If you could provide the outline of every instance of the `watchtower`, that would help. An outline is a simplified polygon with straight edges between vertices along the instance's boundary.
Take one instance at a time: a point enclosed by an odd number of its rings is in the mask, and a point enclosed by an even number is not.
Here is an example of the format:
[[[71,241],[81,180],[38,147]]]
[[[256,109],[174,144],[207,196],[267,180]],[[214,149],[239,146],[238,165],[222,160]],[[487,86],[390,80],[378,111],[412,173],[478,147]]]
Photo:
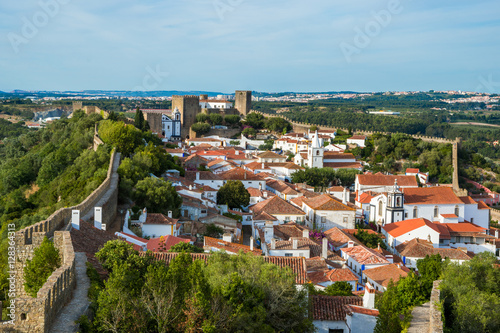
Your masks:
[[[77,110],[83,110],[83,105],[82,101],[74,101],[72,104],[72,112],[75,112]]]
[[[245,116],[250,112],[251,108],[251,104],[252,96],[251,91],[241,91],[237,90],[236,92],[235,90],[235,107],[239,112],[241,115]]]
[[[183,96],[173,95],[172,98],[172,108],[174,111],[176,107],[179,111],[181,116],[181,121],[182,127],[181,134],[184,138],[189,132],[190,126],[196,122],[196,115],[201,112],[199,96],[188,96],[190,95]]]

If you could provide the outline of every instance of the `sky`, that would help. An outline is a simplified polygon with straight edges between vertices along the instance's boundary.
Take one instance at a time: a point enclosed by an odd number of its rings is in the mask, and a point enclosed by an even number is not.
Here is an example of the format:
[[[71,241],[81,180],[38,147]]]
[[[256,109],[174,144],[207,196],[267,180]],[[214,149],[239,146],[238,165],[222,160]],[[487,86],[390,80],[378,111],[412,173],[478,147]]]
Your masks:
[[[174,1],[84,0],[28,0],[16,1],[0,0],[0,90],[200,90],[230,93],[236,90],[251,90],[263,92],[373,91],[456,90],[500,93],[500,1],[426,0],[308,0],[178,0]]]

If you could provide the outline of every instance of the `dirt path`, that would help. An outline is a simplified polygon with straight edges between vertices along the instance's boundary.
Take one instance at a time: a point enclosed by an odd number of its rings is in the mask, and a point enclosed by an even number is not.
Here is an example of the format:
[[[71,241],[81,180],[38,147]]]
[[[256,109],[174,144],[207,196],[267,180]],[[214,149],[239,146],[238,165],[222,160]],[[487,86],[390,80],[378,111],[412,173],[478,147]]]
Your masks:
[[[473,122],[457,122],[455,123],[450,123],[450,125],[470,125],[483,126],[496,127],[500,128],[500,125],[492,124],[483,123]]]

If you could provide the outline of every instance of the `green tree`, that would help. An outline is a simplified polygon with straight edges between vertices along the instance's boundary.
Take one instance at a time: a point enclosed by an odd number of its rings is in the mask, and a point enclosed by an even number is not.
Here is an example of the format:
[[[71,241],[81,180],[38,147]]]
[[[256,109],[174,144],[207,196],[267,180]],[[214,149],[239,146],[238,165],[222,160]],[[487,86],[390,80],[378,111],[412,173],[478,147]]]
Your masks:
[[[146,207],[149,212],[166,214],[170,211],[172,211],[174,216],[178,216],[180,207],[182,203],[182,198],[177,193],[175,189],[170,182],[166,182],[162,179],[154,177],[147,177],[137,183],[134,197],[136,204],[142,207]]]
[[[256,134],[257,133],[255,129],[251,127],[247,127],[249,128],[245,128],[242,132],[243,135],[247,137],[254,137]]]
[[[284,132],[285,133],[291,130],[292,126],[289,122],[282,118],[276,117],[269,117],[265,122],[265,128],[269,129],[271,131],[275,132],[280,133]]]
[[[191,128],[197,135],[202,135],[208,133],[210,130],[210,125],[206,123],[201,123],[197,122],[192,125]]]
[[[255,129],[261,129],[264,127],[265,121],[265,117],[260,114],[253,112],[252,112],[248,114],[245,119],[245,124],[250,126]]]
[[[223,117],[219,114],[215,113],[211,113],[209,116],[210,123],[213,125],[221,125],[223,121]]]
[[[220,188],[217,193],[217,202],[219,205],[226,204],[231,208],[239,208],[248,206],[250,201],[250,193],[246,189],[242,182],[238,180],[230,180]]]
[[[431,256],[427,255],[424,259],[417,260],[417,266],[418,272],[421,277],[423,287],[427,298],[430,297],[434,281],[439,279],[442,271],[443,263],[440,254],[436,254]]]
[[[37,297],[37,293],[50,276],[61,264],[61,259],[58,250],[55,248],[53,243],[45,236],[39,247],[34,250],[33,260],[27,260],[24,270],[25,283],[24,284],[25,290],[30,296],[35,298]]]
[[[203,123],[207,121],[208,119],[208,115],[205,113],[198,113],[196,116],[196,122]]]
[[[204,252],[203,249],[189,243],[181,242],[180,242],[176,244],[172,246],[171,246],[168,252],[178,252],[197,253],[202,253]]]
[[[213,224],[207,224],[206,227],[205,232],[203,235],[208,237],[217,238],[221,238],[224,232],[224,230],[222,227],[216,226],[216,225],[212,223]]]
[[[381,249],[387,249],[386,245],[385,244],[382,239],[381,235],[373,233],[370,233],[362,229],[357,229],[356,233],[354,235],[356,238],[366,246],[370,248],[376,248],[380,245]]]
[[[241,119],[239,115],[226,115],[224,118],[224,122],[227,126],[228,125],[234,126],[239,125]]]
[[[338,281],[326,287],[324,291],[326,295],[335,296],[352,296],[352,286],[350,283],[343,281]]]
[[[137,129],[142,130],[144,129],[144,125],[145,121],[144,116],[142,112],[139,107],[137,107],[134,120],[134,125]]]

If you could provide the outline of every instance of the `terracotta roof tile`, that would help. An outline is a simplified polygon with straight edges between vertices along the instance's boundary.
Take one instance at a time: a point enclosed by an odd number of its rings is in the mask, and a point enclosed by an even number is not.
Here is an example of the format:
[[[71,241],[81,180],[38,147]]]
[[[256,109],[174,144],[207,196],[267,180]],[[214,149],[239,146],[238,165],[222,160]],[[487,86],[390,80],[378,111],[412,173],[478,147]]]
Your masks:
[[[186,171],[185,174],[185,178],[188,180],[192,181],[196,181],[197,172],[198,174],[199,172],[199,179],[202,180],[221,180],[220,176],[209,171]]]
[[[416,204],[461,204],[463,203],[455,194],[451,188],[447,187],[429,187],[425,188],[403,188],[405,204],[409,205]]]
[[[347,153],[330,151],[325,151],[324,154],[324,160],[331,159],[344,159],[355,160],[355,156],[351,153]]]
[[[336,248],[348,243],[349,241],[353,241],[355,245],[361,245],[362,243],[356,238],[351,234],[344,231],[344,230],[337,228],[339,227],[334,227],[324,232],[325,237],[327,237],[330,243]]]
[[[426,219],[422,218],[413,219],[405,220],[393,223],[386,224],[383,228],[389,234],[394,237],[398,237],[402,235],[422,227],[427,226],[432,229],[439,233],[440,229],[432,222]]]
[[[410,186],[419,187],[415,176],[395,175],[385,175],[381,173],[375,174],[364,174],[356,175],[358,182],[362,185],[386,186],[390,186],[394,185],[396,179],[399,186]]]
[[[147,249],[152,251],[155,252],[165,252],[169,250],[174,245],[178,243],[185,242],[183,243],[188,243],[191,241],[188,239],[180,238],[175,236],[169,235],[165,236],[162,236],[157,238],[153,238],[148,241],[147,242]]]
[[[344,281],[357,281],[358,277],[348,268],[342,268],[338,269],[333,269],[326,273],[326,277],[331,281],[333,282]]]
[[[341,211],[339,210],[346,211],[355,211],[356,209],[349,207],[336,198],[333,197],[327,194],[322,194],[322,195],[304,200],[304,204],[315,210],[320,210]]]
[[[361,297],[355,296],[336,296],[316,295],[312,295],[312,314],[313,320],[332,321],[344,321],[346,314],[344,305],[354,304],[352,305],[362,305],[363,301]]]
[[[270,151],[266,151],[266,152],[261,153],[257,155],[257,157],[262,158],[273,158],[286,159],[286,157]]]
[[[216,248],[222,250],[224,250],[229,253],[233,253],[237,254],[240,250],[246,253],[250,252],[255,255],[262,255],[262,251],[254,247],[254,249],[250,251],[250,246],[244,245],[237,243],[228,242],[223,240],[205,236],[204,239],[204,246],[205,250],[209,250],[212,248]]]
[[[218,174],[218,178],[225,180],[241,180],[239,181],[248,180],[263,180],[261,177],[251,172],[239,167],[237,167],[232,169]]]
[[[148,213],[147,215],[146,222],[143,224],[147,224],[149,225],[154,224],[169,225],[173,224],[175,225],[178,221],[178,219],[176,219],[170,218],[162,214],[156,213]]]
[[[421,171],[417,168],[407,168],[406,171],[406,173],[410,173],[414,174],[412,173],[416,174],[420,172]]]
[[[262,212],[272,215],[305,215],[305,213],[301,210],[277,196],[274,196],[249,207],[249,208],[254,214],[258,214]]]
[[[468,260],[472,257],[467,253],[463,252],[462,250],[450,248],[433,248],[432,243],[426,240],[416,239],[412,240],[396,246],[396,249],[401,256],[415,258],[424,258],[428,255],[440,254],[442,258],[447,258],[458,260]]]
[[[358,313],[366,315],[374,316],[378,316],[379,314],[379,310],[375,309],[371,309],[362,307],[363,306],[349,305],[345,305],[346,313],[348,315],[352,315],[352,313]]]
[[[300,257],[283,257],[273,256],[271,257],[262,257],[265,262],[273,264],[278,266],[282,268],[290,268],[293,273],[295,274],[296,284],[303,284],[307,283],[305,259]],[[140,255],[142,256],[151,255],[155,260],[162,261],[169,265],[171,261],[179,255],[179,253],[171,252],[141,252]],[[210,253],[190,253],[191,257],[195,260],[202,260],[206,264],[208,263],[211,255]]]
[[[401,277],[405,277],[409,274],[402,269],[396,264],[390,264],[374,268],[363,270],[363,274],[380,285],[387,287],[391,279],[392,279],[395,284]]]
[[[322,252],[322,246],[309,238],[301,237],[293,237],[286,241],[276,241],[275,246],[275,250],[293,250],[293,240],[297,240],[297,250],[310,250],[310,257],[317,257],[321,256]],[[327,260],[334,261],[346,261],[332,251],[327,250]],[[269,242],[267,246],[270,251],[271,245]]]
[[[356,246],[345,248],[339,249],[350,256],[360,264],[362,265],[373,264],[389,264],[389,261],[381,254],[375,251],[364,246],[360,245],[361,246]]]

